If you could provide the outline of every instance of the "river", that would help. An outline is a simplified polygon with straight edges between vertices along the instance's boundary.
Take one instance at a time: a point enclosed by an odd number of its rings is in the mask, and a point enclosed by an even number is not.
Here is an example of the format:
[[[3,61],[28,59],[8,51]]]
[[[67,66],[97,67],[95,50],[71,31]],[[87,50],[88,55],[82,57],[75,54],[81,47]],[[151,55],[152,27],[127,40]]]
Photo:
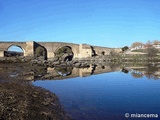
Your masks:
[[[159,67],[149,66],[135,66],[129,67],[131,66],[120,69],[113,69],[107,72],[98,72],[98,74],[93,74],[93,69],[91,74],[87,74],[88,72],[87,70],[85,75],[85,76],[82,75],[69,78],[66,74],[67,78],[59,80],[60,79],[48,80],[49,79],[41,80],[37,80],[31,83],[35,86],[39,86],[52,92],[56,94],[59,98],[60,102],[67,114],[71,115],[73,119],[78,120],[109,120],[113,119],[116,120],[130,118],[132,117],[137,118],[149,119],[152,118],[158,118],[158,114],[160,113],[160,102],[159,104],[160,98],[160,71]],[[102,69],[106,66],[103,66]]]

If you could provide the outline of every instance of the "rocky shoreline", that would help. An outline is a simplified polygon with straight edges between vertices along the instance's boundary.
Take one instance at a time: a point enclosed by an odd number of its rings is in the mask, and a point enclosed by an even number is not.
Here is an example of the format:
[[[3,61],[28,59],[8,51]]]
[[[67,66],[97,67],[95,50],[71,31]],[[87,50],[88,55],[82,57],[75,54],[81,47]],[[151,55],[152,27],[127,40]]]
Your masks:
[[[0,80],[0,120],[19,120],[17,119],[24,120],[70,120],[71,118],[70,116],[66,114],[63,108],[59,102],[59,100],[57,96],[49,91],[42,88],[33,86],[30,81],[26,80],[25,78],[27,77],[26,73],[35,72],[41,68],[41,66],[38,66],[36,70],[34,72],[34,66],[31,65],[30,62],[18,63],[9,62],[7,63],[1,62],[0,65],[0,75],[1,73]]]
[[[3,120],[19,120],[17,119],[26,120],[69,120],[72,118],[64,112],[63,108],[60,104],[57,96],[49,91],[43,89],[38,87],[35,87],[29,84],[22,84],[10,82],[2,82],[1,80],[0,85],[0,119]]]

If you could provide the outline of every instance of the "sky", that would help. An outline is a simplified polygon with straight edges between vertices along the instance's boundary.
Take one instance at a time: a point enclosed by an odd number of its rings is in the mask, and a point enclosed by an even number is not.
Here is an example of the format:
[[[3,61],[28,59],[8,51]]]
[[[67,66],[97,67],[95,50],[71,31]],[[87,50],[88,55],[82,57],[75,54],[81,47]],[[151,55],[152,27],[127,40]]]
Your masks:
[[[118,47],[131,46],[132,43],[137,41],[145,43],[149,40],[160,40],[160,0],[0,0],[0,41],[25,41],[48,42],[67,42],[72,43],[83,44],[83,43],[97,46],[112,47]]]

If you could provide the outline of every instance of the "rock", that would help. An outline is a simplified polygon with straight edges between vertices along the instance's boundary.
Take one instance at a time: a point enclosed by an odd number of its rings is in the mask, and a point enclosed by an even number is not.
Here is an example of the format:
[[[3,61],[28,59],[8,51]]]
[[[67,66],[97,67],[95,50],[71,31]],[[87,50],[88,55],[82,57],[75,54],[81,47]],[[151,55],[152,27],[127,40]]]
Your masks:
[[[65,64],[67,65],[71,65],[73,64],[69,61]]]
[[[43,60],[43,64],[47,64],[48,63],[47,60]]]
[[[42,64],[44,62],[41,61],[37,61],[37,64]]]
[[[60,59],[57,57],[55,57],[51,60],[54,62],[58,61]]]
[[[38,60],[31,60],[32,65],[33,64],[37,64]]]
[[[91,66],[87,64],[89,63],[84,63],[80,66],[83,67],[89,67]]]
[[[57,62],[53,62],[53,65],[60,65],[61,64],[60,61],[55,61]]]
[[[75,63],[74,66],[76,67],[80,67],[81,65],[81,63]]]
[[[72,64],[74,64],[78,63],[78,60],[74,60],[73,59]]]

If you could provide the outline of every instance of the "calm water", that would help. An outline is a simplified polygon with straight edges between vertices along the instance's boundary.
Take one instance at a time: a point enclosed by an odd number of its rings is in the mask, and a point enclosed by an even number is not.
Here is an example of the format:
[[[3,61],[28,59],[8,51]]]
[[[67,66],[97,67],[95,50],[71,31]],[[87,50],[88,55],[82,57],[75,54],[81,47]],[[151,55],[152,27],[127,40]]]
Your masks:
[[[101,74],[88,76],[86,77],[82,77],[70,78],[62,80],[51,80],[37,81],[33,82],[33,85],[42,87],[49,90],[54,93],[58,96],[61,103],[67,113],[71,115],[73,119],[78,120],[97,120],[116,119],[114,120],[121,119],[125,119],[125,113],[150,113],[159,114],[160,118],[160,79],[155,80],[154,77],[150,77],[142,76],[137,78],[132,76],[131,72],[126,73],[119,71],[115,72],[103,73]],[[139,74],[138,72],[135,73]]]

